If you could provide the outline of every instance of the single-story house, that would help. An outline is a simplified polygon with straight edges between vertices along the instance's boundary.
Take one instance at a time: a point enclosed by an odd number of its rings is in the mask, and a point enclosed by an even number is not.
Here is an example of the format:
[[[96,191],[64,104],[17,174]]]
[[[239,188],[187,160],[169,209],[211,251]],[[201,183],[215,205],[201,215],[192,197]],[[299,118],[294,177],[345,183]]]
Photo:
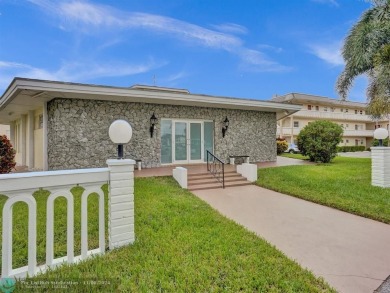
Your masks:
[[[126,119],[133,127],[133,136],[129,144],[125,145],[125,156],[142,160],[143,167],[155,167],[165,165],[199,163],[205,162],[207,149],[221,159],[227,161],[230,155],[249,155],[252,162],[269,161],[276,161],[276,147],[275,140],[277,120],[285,117],[300,110],[301,106],[261,100],[219,97],[209,95],[191,94],[188,90],[150,86],[116,87],[20,78],[15,78],[0,98],[0,124],[10,125],[10,137],[17,154],[16,159],[18,164],[33,170],[50,170],[95,167],[105,166],[106,159],[116,157],[116,147],[109,139],[108,130],[111,123],[117,119]]]

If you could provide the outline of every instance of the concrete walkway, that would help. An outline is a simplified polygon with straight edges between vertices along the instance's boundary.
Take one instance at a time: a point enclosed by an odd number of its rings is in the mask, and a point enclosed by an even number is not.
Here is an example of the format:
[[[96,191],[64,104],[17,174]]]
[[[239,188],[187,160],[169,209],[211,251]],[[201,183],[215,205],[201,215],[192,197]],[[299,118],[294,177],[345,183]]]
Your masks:
[[[316,275],[322,277],[332,286],[340,292],[373,292],[390,274],[390,225],[385,224],[312,203],[256,186],[235,187],[224,189],[194,191],[193,193],[210,204],[214,208],[224,215],[251,230],[274,245],[289,257],[310,270]]]

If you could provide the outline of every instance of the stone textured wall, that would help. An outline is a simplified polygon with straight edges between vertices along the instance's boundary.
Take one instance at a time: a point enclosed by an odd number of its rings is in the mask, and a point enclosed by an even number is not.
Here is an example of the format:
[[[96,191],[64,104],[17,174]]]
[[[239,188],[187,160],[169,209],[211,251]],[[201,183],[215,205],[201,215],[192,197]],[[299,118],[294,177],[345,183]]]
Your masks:
[[[276,125],[276,113],[239,110],[153,104],[126,102],[116,102],[89,100],[56,98],[48,103],[48,162],[50,170],[106,166],[106,159],[116,157],[116,148],[108,138],[108,128],[115,119],[125,119],[130,123],[133,129],[133,136],[129,144],[124,147],[126,157],[143,159],[143,167],[153,167],[160,166],[160,118],[185,119],[196,119],[213,120],[215,124],[214,135],[214,151],[216,155],[228,163],[228,155],[249,155],[252,162],[259,161],[276,161],[276,145],[275,141]],[[154,135],[151,139],[149,131],[150,124],[149,119],[154,111],[159,121]],[[229,128],[225,138],[221,136],[222,122],[227,116],[230,121]]]

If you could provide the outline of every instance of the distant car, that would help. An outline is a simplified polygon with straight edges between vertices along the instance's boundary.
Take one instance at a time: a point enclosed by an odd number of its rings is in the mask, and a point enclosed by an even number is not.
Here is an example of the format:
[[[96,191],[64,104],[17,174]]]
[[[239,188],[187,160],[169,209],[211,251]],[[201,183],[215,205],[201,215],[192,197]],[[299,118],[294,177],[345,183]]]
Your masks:
[[[300,151],[296,145],[292,143],[291,142],[288,146],[288,149],[284,152],[293,154],[297,153],[300,153]]]

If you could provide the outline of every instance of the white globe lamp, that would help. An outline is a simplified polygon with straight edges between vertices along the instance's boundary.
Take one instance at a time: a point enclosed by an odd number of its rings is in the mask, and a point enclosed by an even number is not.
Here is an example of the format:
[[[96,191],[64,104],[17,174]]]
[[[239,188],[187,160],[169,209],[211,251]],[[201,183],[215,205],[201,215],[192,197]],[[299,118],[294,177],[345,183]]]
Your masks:
[[[123,145],[128,143],[130,140],[132,136],[132,128],[130,124],[126,121],[120,119],[115,121],[110,125],[109,130],[109,136],[111,140],[113,143],[118,145],[118,159],[123,159]]]

